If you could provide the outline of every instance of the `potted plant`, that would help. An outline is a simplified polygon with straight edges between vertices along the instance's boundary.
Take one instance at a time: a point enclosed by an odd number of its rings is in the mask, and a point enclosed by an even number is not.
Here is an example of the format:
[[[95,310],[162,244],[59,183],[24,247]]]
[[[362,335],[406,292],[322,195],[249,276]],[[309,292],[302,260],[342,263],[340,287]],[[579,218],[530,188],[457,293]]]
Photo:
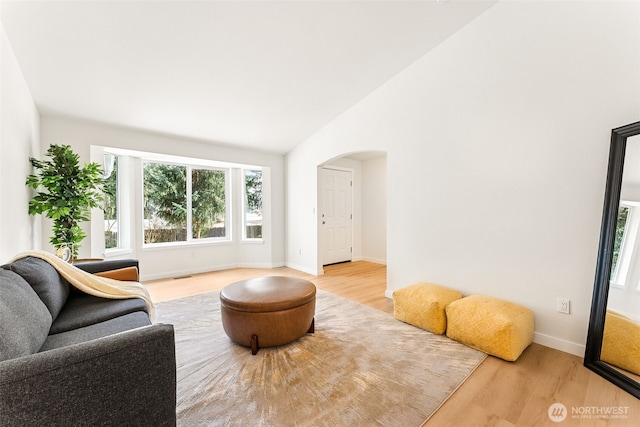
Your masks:
[[[49,241],[58,250],[65,248],[70,248],[73,258],[77,258],[80,242],[87,236],[78,223],[90,220],[90,209],[99,207],[103,199],[102,189],[104,184],[103,171],[98,163],[88,163],[81,167],[79,163],[79,156],[67,145],[59,145],[51,144],[46,153],[50,160],[43,161],[30,157],[30,161],[36,172],[27,177],[26,185],[36,190],[36,195],[29,201],[29,215],[46,213],[46,217],[53,219],[53,234]]]

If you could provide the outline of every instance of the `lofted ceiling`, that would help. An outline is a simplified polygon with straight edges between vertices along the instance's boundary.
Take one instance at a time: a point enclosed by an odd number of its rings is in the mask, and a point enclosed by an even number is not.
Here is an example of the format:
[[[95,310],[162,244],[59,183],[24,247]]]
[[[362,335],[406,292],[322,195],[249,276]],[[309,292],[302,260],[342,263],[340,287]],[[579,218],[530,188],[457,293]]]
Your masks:
[[[0,19],[39,111],[44,115],[69,116],[119,126],[280,153],[286,153],[493,5],[496,1],[151,1],[1,1]]]

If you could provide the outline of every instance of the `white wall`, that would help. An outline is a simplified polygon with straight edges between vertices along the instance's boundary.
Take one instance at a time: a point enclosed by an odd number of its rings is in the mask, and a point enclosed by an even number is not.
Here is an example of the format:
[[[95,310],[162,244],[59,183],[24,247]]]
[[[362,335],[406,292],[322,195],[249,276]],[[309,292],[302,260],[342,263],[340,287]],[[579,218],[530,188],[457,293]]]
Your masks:
[[[430,281],[459,289],[466,294],[486,294],[523,304],[535,311],[535,341],[576,354],[583,354],[591,300],[611,128],[637,121],[640,116],[640,32],[638,2],[505,2],[496,5],[296,148],[287,157],[287,263],[311,270],[318,270],[316,200],[316,166],[345,152],[374,150],[388,152],[387,242],[388,292],[418,281]],[[571,298],[572,315],[556,313],[556,297]],[[302,255],[291,249],[302,247]]]
[[[152,247],[142,248],[141,236],[133,236],[131,253],[119,255],[122,257],[134,257],[139,259],[141,267],[141,280],[149,280],[164,277],[172,277],[233,267],[275,267],[284,265],[284,157],[280,155],[246,150],[199,141],[183,139],[65,118],[41,117],[41,137],[43,148],[51,143],[70,144],[81,157],[83,163],[89,161],[92,146],[108,147],[252,165],[270,167],[271,205],[265,205],[266,214],[271,216],[271,234],[265,234],[263,244],[235,242],[194,245],[184,245],[176,247]],[[82,244],[80,257],[102,257],[102,245],[92,245],[91,235],[100,235],[95,229]],[[132,204],[138,203],[133,212],[139,212],[139,217],[134,217],[134,221],[141,222],[142,216],[141,188],[133,188]]]
[[[362,164],[362,180],[363,184],[362,197],[362,245],[363,259],[368,261],[385,264],[387,259],[387,157],[383,156],[363,161]]]
[[[4,263],[22,251],[40,247],[39,219],[28,215],[28,204],[31,194],[24,183],[28,174],[32,173],[29,156],[39,156],[39,114],[3,28],[0,23],[0,97],[1,101],[0,116],[0,263]]]

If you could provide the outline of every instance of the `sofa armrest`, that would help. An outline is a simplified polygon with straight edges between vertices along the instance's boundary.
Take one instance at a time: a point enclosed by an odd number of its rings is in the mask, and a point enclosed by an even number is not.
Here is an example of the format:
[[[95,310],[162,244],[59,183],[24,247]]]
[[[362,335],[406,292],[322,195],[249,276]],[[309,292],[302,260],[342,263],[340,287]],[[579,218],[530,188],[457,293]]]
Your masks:
[[[75,266],[87,272],[105,277],[121,280],[139,281],[139,262],[135,259],[125,259],[121,260],[89,261],[74,263]]]
[[[157,324],[132,330],[83,343],[0,362],[0,424],[5,426],[44,425],[96,425],[111,426],[136,425],[174,426],[176,422],[176,371],[174,331],[172,325]]]

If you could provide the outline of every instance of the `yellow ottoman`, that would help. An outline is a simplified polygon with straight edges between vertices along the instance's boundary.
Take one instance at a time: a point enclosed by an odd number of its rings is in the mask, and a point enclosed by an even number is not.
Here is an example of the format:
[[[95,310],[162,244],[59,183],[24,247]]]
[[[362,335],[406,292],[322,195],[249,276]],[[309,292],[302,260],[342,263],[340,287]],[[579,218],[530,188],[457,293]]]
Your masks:
[[[531,310],[523,306],[488,296],[472,295],[452,303],[446,308],[446,313],[448,322],[446,335],[450,338],[476,349],[508,361],[515,361],[525,349],[533,340],[534,318]]]
[[[461,299],[463,295],[458,291],[454,290],[438,285],[426,283],[419,283],[393,291],[394,313],[395,318],[402,321],[426,330],[436,334],[444,334],[447,326],[447,319],[445,313],[445,307],[453,301]]]
[[[612,311],[607,311],[605,323],[601,355],[602,361],[609,363],[634,374],[640,375],[640,325],[636,323],[632,320],[622,315]]]

